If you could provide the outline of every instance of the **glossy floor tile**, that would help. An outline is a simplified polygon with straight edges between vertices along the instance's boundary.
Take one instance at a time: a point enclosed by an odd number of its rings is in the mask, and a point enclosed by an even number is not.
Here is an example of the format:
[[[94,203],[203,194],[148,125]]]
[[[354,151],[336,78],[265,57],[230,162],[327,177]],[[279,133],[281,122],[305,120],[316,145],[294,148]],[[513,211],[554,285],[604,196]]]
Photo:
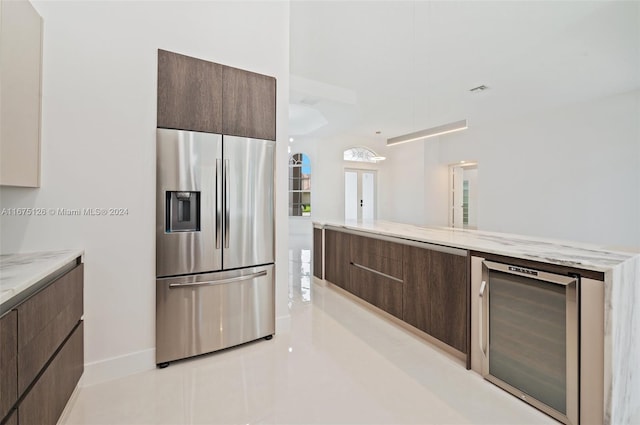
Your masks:
[[[271,342],[262,340],[218,353],[171,364],[168,368],[152,370],[116,380],[80,389],[63,423],[72,424],[248,424],[259,423],[282,424],[555,424],[555,421],[465,369],[459,362],[329,287],[313,284],[311,270],[311,235],[291,236],[289,265],[290,281],[289,294],[292,322],[290,332],[277,334]]]

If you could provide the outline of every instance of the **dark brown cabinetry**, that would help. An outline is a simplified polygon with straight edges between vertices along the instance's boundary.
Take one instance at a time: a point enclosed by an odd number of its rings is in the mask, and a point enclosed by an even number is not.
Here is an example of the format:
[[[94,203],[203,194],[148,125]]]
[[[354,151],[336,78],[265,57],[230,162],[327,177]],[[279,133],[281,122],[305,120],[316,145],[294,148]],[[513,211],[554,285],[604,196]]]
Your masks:
[[[80,320],[83,313],[83,264],[80,264],[26,301],[17,308],[19,320],[18,325],[19,342],[18,347],[18,392],[22,394],[35,378],[46,363]]]
[[[468,251],[459,249],[399,240],[363,236],[325,228],[325,279],[373,305],[395,316],[416,328],[434,337],[469,357],[469,260]]]
[[[377,239],[352,235],[350,246],[350,281],[345,289],[368,302],[397,317],[402,319],[403,285],[403,279],[402,245]]]
[[[20,425],[35,425],[56,424],[79,379],[83,372],[83,323],[80,322],[61,349],[55,356],[50,364],[19,405],[18,412]]]
[[[0,420],[5,416],[16,402],[18,393],[17,388],[17,315],[16,311],[10,311],[0,319]]]
[[[223,134],[236,136],[270,140],[276,140],[276,82],[275,78],[231,67],[223,67],[223,92],[222,97],[224,101],[223,114]]]
[[[314,228],[313,231],[313,275],[319,279],[323,279],[323,252],[322,229]]]
[[[350,256],[350,235],[346,233],[325,229],[325,279],[330,282],[345,289],[349,281]]]
[[[3,424],[38,425],[55,425],[83,372],[84,357],[83,342],[83,265],[77,261],[66,266],[67,272],[49,281],[40,282],[41,287],[32,295],[17,304],[0,319],[0,407],[0,420]]]
[[[276,79],[271,77],[163,50],[158,50],[157,119],[157,127],[195,131],[261,139],[276,140]]]
[[[222,65],[175,53],[162,50],[158,50],[157,115],[157,127],[162,128],[179,129],[215,133],[222,133],[223,129],[222,121],[223,77],[223,69]]]
[[[467,304],[468,294],[467,257],[449,253],[409,246],[404,246],[404,278],[405,282],[403,320],[419,329],[423,330],[436,338],[462,352],[467,353],[467,331],[468,325]]]

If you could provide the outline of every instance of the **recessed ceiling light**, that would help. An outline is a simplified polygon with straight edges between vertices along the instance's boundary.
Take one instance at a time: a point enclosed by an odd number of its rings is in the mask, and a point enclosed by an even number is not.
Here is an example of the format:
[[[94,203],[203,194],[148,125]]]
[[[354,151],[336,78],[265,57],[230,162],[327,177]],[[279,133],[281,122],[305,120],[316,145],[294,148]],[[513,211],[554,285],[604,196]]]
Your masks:
[[[475,87],[469,90],[469,91],[473,93],[477,93],[488,89],[489,87],[485,85],[481,85],[476,87]]]
[[[462,164],[466,163],[466,161],[462,160],[459,162]]]
[[[293,142],[294,140],[293,136],[292,138],[291,136],[289,139],[289,142]]]

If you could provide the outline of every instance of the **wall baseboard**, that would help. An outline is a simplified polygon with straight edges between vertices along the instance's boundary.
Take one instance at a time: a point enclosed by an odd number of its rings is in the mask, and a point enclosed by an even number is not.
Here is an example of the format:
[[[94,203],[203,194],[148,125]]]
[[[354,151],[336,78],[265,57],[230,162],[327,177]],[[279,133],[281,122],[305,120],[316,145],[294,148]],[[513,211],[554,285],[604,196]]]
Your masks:
[[[155,367],[155,348],[144,350],[102,360],[85,364],[84,372],[78,385],[81,387],[85,387],[97,384],[152,369]]]

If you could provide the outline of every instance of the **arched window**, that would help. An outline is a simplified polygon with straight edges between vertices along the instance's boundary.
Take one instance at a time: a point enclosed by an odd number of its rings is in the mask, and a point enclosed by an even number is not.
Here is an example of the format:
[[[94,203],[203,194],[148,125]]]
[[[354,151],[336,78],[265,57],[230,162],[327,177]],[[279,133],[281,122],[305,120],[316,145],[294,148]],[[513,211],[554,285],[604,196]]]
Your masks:
[[[290,156],[289,163],[289,216],[311,216],[311,179],[310,181],[311,172],[310,161],[308,156],[302,153],[296,153]]]
[[[344,150],[343,155],[343,159],[346,161],[350,161],[372,163],[376,163],[387,158],[378,155],[372,150],[368,148],[364,147],[352,147]]]

